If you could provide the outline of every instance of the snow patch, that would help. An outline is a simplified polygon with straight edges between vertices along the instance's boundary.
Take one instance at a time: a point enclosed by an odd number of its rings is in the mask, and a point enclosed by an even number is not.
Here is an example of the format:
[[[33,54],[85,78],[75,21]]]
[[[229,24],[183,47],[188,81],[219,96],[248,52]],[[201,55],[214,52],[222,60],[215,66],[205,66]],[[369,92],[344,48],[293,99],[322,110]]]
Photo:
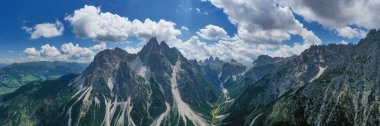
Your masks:
[[[325,67],[320,67],[319,65],[319,70],[316,76],[313,77],[309,82],[315,81],[314,80],[319,78],[327,68],[327,66]]]
[[[173,71],[172,76],[170,80],[171,84],[171,90],[172,92],[174,105],[177,107],[178,111],[178,112],[186,124],[187,123],[186,119],[187,121],[186,117],[193,122],[194,122],[195,125],[200,126],[206,126],[208,125],[206,121],[201,117],[194,112],[185,102],[181,99],[179,90],[178,89],[177,81],[176,77],[178,72],[180,69],[180,65],[181,61],[179,59],[173,67]]]

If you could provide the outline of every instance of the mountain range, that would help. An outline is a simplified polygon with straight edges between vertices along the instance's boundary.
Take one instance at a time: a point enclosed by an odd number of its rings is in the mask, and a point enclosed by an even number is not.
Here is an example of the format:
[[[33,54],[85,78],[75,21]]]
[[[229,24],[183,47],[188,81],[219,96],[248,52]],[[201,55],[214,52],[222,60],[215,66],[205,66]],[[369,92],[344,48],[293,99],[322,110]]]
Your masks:
[[[169,47],[165,42],[158,42],[156,38],[151,38],[147,44],[136,54],[131,54],[120,48],[107,49],[98,53],[91,64],[81,74],[69,74],[56,79],[41,81],[32,81],[13,92],[0,96],[0,125],[8,126],[19,125],[56,125],[73,125],[88,126],[99,125],[162,126],[192,125],[201,126],[216,125],[239,126],[252,126],[256,125],[271,126],[298,125],[334,125],[338,126],[357,125],[379,125],[380,111],[379,67],[380,61],[380,31],[372,30],[357,44],[342,44],[314,45],[300,54],[290,57],[272,57],[265,55],[260,56],[248,67],[232,59],[228,62],[223,61],[216,57],[211,57],[203,61],[189,60],[181,54],[179,50],[173,47]]]
[[[40,80],[47,80],[56,79],[64,75],[72,73],[78,74],[84,70],[88,65],[86,64],[70,62],[56,61],[52,62],[48,61],[41,61],[39,62],[16,63],[1,67],[0,70],[0,95],[3,94],[11,92],[15,90],[21,86],[30,82]]]
[[[4,63],[0,63],[0,68],[7,66],[8,65]]]

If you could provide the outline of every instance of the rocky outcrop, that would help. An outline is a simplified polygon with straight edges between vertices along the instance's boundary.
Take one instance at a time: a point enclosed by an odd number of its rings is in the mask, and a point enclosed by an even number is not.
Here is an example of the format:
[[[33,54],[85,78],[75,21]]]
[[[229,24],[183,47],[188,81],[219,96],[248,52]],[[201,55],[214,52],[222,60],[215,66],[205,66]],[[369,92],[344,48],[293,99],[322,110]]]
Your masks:
[[[356,45],[331,45],[313,46],[309,49],[305,50],[302,54],[291,59],[272,73],[259,80],[249,87],[239,98],[231,108],[232,114],[224,121],[236,125],[335,125],[377,125],[379,116],[378,105],[379,101],[378,97],[378,86],[379,82],[378,78],[379,66],[380,33],[373,29],[369,34]]]

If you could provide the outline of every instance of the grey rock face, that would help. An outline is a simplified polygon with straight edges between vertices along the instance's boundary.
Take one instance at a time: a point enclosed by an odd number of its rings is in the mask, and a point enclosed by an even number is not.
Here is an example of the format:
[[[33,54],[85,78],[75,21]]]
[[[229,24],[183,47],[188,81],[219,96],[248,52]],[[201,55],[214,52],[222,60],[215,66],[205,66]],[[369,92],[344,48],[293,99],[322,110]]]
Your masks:
[[[232,58],[230,62],[226,62],[220,61],[218,57],[215,58],[211,57],[202,62],[199,63],[202,68],[204,75],[209,81],[215,85],[222,87],[229,87],[232,83],[240,78],[245,71],[247,67],[242,64],[233,59]]]
[[[210,64],[221,65],[225,63],[217,57],[215,57],[215,58],[211,56],[211,57],[208,58],[204,60],[203,64],[206,65],[206,64]]]
[[[244,73],[247,67],[233,59],[230,60],[232,61],[223,64],[222,68],[222,72],[218,75],[219,80],[221,80],[223,84],[223,87],[230,87],[234,81],[238,80],[242,75],[242,73]]]
[[[147,125],[164,123],[187,122],[181,118],[176,116],[183,111],[194,113],[195,110],[205,116],[209,113],[211,107],[208,103],[215,102],[220,91],[202,76],[202,72],[201,67],[195,62],[188,61],[176,48],[171,48],[164,42],[158,43],[156,39],[152,37],[139,53],[135,54],[130,54],[123,50],[118,48],[105,50],[96,55],[92,63],[72,84],[76,92],[80,96],[78,99],[84,101],[80,104],[80,112],[86,114],[86,112],[94,110],[90,106],[98,104],[105,104],[105,108],[106,116],[112,117],[116,113],[123,113],[124,111],[130,111],[126,119],[119,115],[117,119],[128,120],[132,126],[132,122],[137,125]],[[183,114],[189,119],[188,123],[204,123],[199,121],[204,119],[192,117],[187,113]],[[77,104],[76,103],[67,105],[67,113],[78,114],[71,111],[72,107]],[[173,75],[174,67],[178,63],[180,63],[177,69]],[[182,108],[178,108],[176,104],[181,104]],[[173,76],[175,75],[175,82],[172,81]],[[118,107],[115,109],[120,111],[115,111],[113,106]],[[174,89],[180,93],[173,92]],[[107,120],[112,123],[114,120]],[[174,88],[173,83],[177,84]],[[186,108],[188,106],[191,108]]]
[[[239,98],[235,103],[231,110],[232,112],[226,122],[231,122],[231,124],[248,125],[276,125],[280,124],[295,125],[373,125],[377,124],[376,118],[378,118],[379,112],[373,108],[378,106],[378,88],[374,88],[379,84],[378,76],[379,68],[379,39],[380,34],[376,31],[371,31],[365,39],[361,40],[358,45],[341,45],[313,46],[305,51],[300,55],[292,58],[269,75],[259,80],[249,87]],[[241,117],[248,117],[242,120]]]
[[[38,82],[27,85],[15,92],[0,98],[0,125],[24,125],[28,124],[41,125],[135,125],[143,126],[154,125],[207,125],[211,124],[236,125],[300,125],[304,126],[311,125],[380,125],[380,105],[380,32],[373,30],[356,45],[324,45],[312,46],[299,55],[287,58],[261,56],[248,68],[234,60],[225,63],[217,58],[210,58],[201,63],[194,60],[188,60],[175,48],[171,48],[164,42],[159,43],[155,38],[150,39],[138,54],[131,54],[119,48],[105,50],[96,55],[89,67],[80,75],[70,75],[54,81]]]
[[[379,77],[380,49],[380,33],[373,30],[367,35],[367,38],[363,39],[354,47],[347,57],[342,60],[339,64],[332,68],[327,70],[320,78],[306,86],[302,89],[291,95],[282,98],[279,102],[274,105],[272,114],[282,109],[286,110],[285,114],[289,116],[286,118],[279,118],[291,124],[295,124],[300,123],[312,125],[354,125],[358,126],[367,125],[378,125],[379,123],[378,119],[380,116],[378,108],[380,104],[379,93],[380,75]],[[279,120],[272,120],[273,123]],[[297,115],[291,114],[292,113],[297,113]],[[286,106],[279,104],[287,104]]]
[[[292,58],[269,57],[271,56],[261,55],[253,62],[252,66],[245,71],[241,78],[236,81],[231,88],[235,94],[239,94],[244,92],[240,91],[243,90],[247,88],[248,86],[252,85],[257,81],[265,76],[270,74],[282,65],[286,63],[287,61],[291,59]]]

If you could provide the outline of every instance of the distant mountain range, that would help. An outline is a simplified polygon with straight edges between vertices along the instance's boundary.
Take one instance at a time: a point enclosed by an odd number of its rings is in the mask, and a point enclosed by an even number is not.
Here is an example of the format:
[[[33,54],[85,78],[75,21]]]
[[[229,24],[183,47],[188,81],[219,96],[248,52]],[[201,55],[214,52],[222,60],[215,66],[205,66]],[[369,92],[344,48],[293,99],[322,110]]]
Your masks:
[[[154,37],[136,54],[131,54],[119,48],[104,50],[96,55],[93,62],[80,74],[69,74],[54,80],[34,81],[21,87],[14,92],[0,96],[0,125],[36,125],[40,126],[49,125],[96,125],[165,126],[175,126],[192,125],[201,126],[216,125],[239,126],[271,126],[298,125],[302,126],[313,125],[336,125],[340,126],[359,125],[379,125],[380,108],[380,32],[372,29],[367,36],[356,45],[349,44],[345,45],[341,44],[319,45],[312,46],[299,55],[285,58],[273,57],[264,55],[257,58],[249,68],[232,59],[230,62],[225,62],[216,57],[211,57],[203,61],[191,60],[186,59],[176,48],[171,48],[164,42],[158,42]]]
[[[66,62],[54,61],[56,62],[43,61],[38,62],[16,63],[1,67],[0,70],[0,95],[3,94],[11,92],[15,90],[21,86],[30,82],[40,80],[47,80],[56,79],[64,75],[72,73],[78,74],[84,70],[88,65],[86,64]]]
[[[7,66],[9,64],[1,63],[0,64],[0,68]]]

